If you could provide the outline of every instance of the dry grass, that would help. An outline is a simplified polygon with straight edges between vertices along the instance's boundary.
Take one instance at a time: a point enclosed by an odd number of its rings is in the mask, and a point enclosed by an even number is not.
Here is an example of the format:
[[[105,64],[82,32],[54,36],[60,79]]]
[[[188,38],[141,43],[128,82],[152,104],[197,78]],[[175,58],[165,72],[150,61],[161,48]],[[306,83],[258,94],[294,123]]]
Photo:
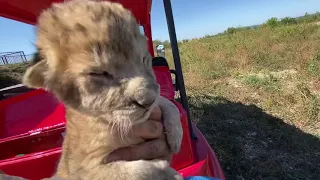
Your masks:
[[[188,93],[193,95],[210,93],[208,94],[220,95],[233,101],[240,101],[244,104],[255,104],[267,111],[285,119],[289,123],[295,123],[306,132],[319,136],[319,126],[315,129],[316,125],[319,120],[319,110],[315,106],[319,103],[320,93],[319,85],[320,75],[320,30],[319,26],[312,24],[301,24],[274,28],[263,28],[255,30],[240,31],[233,34],[229,34],[202,38],[193,40],[179,44],[180,54]],[[167,56],[172,66],[170,52],[166,52]],[[303,124],[301,121],[309,122]],[[312,101],[314,105],[310,105]]]
[[[0,68],[0,89],[10,86],[18,84],[20,84],[22,76],[29,64],[30,63],[17,63],[19,64],[1,65]]]
[[[191,112],[196,123],[216,152],[228,179],[320,179],[320,113],[320,27],[316,24],[299,23],[294,25],[282,26],[272,28],[266,27],[250,30],[244,30],[230,34],[225,34],[186,41],[179,43],[180,53],[187,91],[190,97]],[[172,58],[170,50],[166,53],[171,66],[173,68]]]

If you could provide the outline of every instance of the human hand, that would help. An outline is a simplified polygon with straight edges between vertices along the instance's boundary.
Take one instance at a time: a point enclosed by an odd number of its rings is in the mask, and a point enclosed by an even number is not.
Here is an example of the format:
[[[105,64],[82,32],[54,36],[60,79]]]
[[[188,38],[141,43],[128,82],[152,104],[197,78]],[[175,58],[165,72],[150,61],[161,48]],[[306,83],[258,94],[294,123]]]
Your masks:
[[[156,107],[152,112],[150,116],[148,121],[134,126],[132,130],[134,135],[141,138],[149,141],[144,142],[133,147],[127,147],[118,149],[114,151],[106,157],[105,162],[107,163],[118,160],[125,160],[130,161],[143,159],[148,160],[160,158],[168,156],[170,154],[170,150],[166,140],[165,134],[163,130],[163,126],[161,121],[161,117],[162,117],[160,108]]]

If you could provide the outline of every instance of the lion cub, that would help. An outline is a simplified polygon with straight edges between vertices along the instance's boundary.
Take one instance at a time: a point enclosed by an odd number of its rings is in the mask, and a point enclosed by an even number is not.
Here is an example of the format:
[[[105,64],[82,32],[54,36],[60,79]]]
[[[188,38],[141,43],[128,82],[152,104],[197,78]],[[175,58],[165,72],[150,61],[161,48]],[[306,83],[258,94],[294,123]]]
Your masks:
[[[66,134],[62,149],[62,153],[56,174],[56,178],[73,179],[98,180],[110,179],[129,180],[158,180],[183,179],[180,175],[170,167],[168,161],[160,160],[117,161],[106,165],[103,161],[104,157],[116,149],[136,144],[144,141],[130,135],[130,128],[134,125],[146,121],[155,105],[159,105],[163,112],[164,126],[168,134],[168,143],[173,153],[179,152],[182,139],[182,129],[180,121],[179,112],[174,104],[159,95],[159,88],[152,67],[152,58],[148,51],[147,38],[140,34],[138,23],[131,13],[118,3],[77,0],[54,4],[40,14],[38,21],[36,46],[42,59],[27,70],[22,81],[29,87],[36,88],[43,88],[55,94],[57,98],[65,104],[66,110]]]

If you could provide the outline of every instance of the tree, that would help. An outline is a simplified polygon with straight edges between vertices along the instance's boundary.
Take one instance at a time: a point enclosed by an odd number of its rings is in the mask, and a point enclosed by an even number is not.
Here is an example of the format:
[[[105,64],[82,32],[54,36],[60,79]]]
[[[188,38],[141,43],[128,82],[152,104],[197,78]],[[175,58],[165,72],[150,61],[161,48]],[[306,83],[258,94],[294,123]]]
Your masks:
[[[237,30],[237,29],[233,27],[229,27],[225,32],[227,34],[232,34],[236,32]]]
[[[267,19],[266,25],[272,28],[273,28],[279,25],[279,23],[278,18],[274,17],[270,18],[268,21]]]
[[[281,19],[280,23],[281,21],[281,24],[286,25],[297,24],[297,20],[294,18],[286,17],[282,19]]]
[[[157,40],[153,40],[153,44],[156,45],[162,44],[162,42],[161,41],[156,39]]]

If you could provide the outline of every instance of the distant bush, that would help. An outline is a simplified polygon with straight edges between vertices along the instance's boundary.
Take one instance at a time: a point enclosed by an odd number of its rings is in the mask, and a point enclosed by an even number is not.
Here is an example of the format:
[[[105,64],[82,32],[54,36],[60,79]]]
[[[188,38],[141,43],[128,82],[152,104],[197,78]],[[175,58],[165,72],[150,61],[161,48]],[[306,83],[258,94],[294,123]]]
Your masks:
[[[187,39],[183,39],[182,42],[185,43],[190,41]]]
[[[296,18],[286,17],[282,19],[281,19],[280,23],[283,25],[288,25],[297,24],[297,22]]]
[[[285,17],[281,19],[279,19],[275,17],[273,17],[269,19],[264,23],[260,25],[251,26],[247,27],[230,27],[226,30],[224,32],[213,35],[206,35],[203,37],[199,39],[203,39],[222,35],[230,35],[241,31],[256,30],[260,28],[263,28],[268,27],[273,28],[277,27],[284,26],[292,25],[300,23],[307,23],[320,21],[320,12],[318,12],[314,14],[310,14],[306,13],[304,16],[296,18],[289,17]],[[186,41],[181,41],[184,42]]]
[[[165,46],[165,49],[170,49],[171,47],[171,43],[167,40],[163,41],[159,40],[153,40],[153,44],[154,48],[158,45],[161,44]]]
[[[266,21],[266,25],[272,28],[277,27],[279,24],[278,18],[272,17],[274,18],[271,18]]]
[[[240,31],[250,30],[253,28],[249,27],[239,27],[237,28],[232,27],[228,28],[227,30],[225,30],[223,34],[233,34]]]
[[[232,34],[236,32],[237,30],[237,28],[231,27],[229,28],[224,32],[227,34]]]
[[[318,13],[312,14],[304,13],[306,14],[302,17],[297,18],[297,21],[307,23],[318,21],[320,21],[320,12],[316,12]]]
[[[21,83],[22,77],[26,69],[29,65],[29,61],[28,63],[23,63],[4,65],[0,66],[0,89],[10,86],[14,85],[19,84]]]
[[[153,44],[157,45],[162,44],[162,41],[158,40],[153,40]]]

